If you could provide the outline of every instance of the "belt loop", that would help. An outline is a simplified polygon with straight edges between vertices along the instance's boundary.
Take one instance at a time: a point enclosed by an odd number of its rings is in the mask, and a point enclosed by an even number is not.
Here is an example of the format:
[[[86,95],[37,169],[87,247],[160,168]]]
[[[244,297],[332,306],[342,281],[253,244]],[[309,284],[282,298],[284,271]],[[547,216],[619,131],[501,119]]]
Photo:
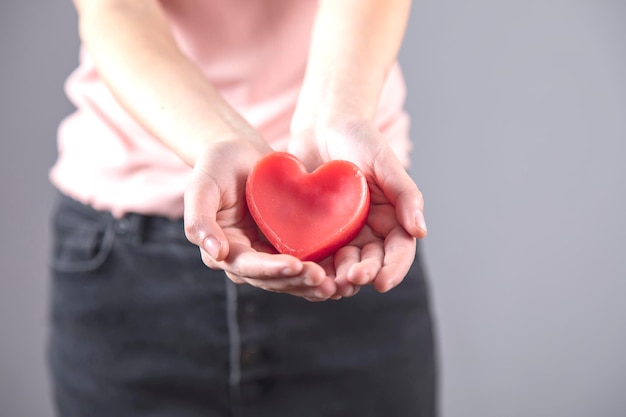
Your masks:
[[[134,213],[129,213],[116,220],[115,227],[117,234],[124,237],[127,241],[138,245],[143,243],[145,235],[148,218],[149,217]]]

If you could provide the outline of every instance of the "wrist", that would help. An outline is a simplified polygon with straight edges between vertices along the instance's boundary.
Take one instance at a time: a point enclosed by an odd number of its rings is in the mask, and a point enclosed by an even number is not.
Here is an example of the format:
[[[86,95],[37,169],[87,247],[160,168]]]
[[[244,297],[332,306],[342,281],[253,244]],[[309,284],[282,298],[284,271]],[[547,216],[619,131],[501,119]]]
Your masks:
[[[204,127],[198,130],[200,132],[181,142],[180,149],[174,151],[190,166],[194,166],[199,156],[216,149],[221,149],[225,147],[235,147],[255,149],[258,153],[266,153],[271,149],[259,133],[238,114],[233,111],[220,114],[214,114],[206,118],[203,122]]]
[[[291,137],[301,136],[304,132],[310,132],[315,137],[324,137],[337,134],[344,135],[367,130],[376,130],[374,122],[372,117],[363,113],[345,111],[340,113],[329,113],[318,116],[313,115],[305,119],[297,119],[295,114],[291,126]]]
[[[381,88],[360,88],[361,85],[383,84],[381,82],[370,81],[366,83],[328,79],[323,82],[313,82],[305,83],[300,94],[290,127],[292,134],[312,129],[316,130],[325,129],[353,121],[368,121],[373,122],[376,116]]]

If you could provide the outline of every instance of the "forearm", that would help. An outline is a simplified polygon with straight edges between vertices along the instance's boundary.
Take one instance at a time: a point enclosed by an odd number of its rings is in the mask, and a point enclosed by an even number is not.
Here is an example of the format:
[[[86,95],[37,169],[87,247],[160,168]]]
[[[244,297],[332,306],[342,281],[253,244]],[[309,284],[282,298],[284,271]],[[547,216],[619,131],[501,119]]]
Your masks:
[[[98,72],[122,106],[141,124],[175,152],[188,164],[193,165],[198,154],[210,141],[233,138],[238,135],[246,137],[260,147],[266,146],[260,137],[235,110],[225,102],[195,64],[182,53],[175,42],[159,4],[156,0],[145,1],[131,0],[75,0],[79,14],[81,39],[95,62]]]
[[[331,123],[335,117],[349,115],[370,120],[374,118],[377,109],[379,97],[390,69],[396,59],[403,38],[410,9],[410,0],[321,0],[313,31],[308,65],[296,112],[292,124],[292,132],[297,133],[320,123],[325,124]]]

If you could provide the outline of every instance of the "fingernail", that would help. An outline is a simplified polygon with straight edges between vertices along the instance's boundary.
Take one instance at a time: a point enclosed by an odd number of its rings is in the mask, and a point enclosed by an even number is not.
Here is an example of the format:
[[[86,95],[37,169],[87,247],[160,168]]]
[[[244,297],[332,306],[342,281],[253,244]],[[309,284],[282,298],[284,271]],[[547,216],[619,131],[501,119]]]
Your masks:
[[[321,282],[319,278],[314,276],[313,274],[308,274],[307,276],[306,274],[304,281],[303,280],[304,285],[309,286],[316,286],[320,285]]]
[[[214,259],[217,259],[221,246],[221,242],[216,239],[215,237],[211,236],[209,236],[204,240],[203,247],[206,252]]]
[[[291,267],[289,266],[282,268],[280,272],[282,276],[292,276],[297,272]]]
[[[358,291],[358,287],[354,285],[350,287],[350,289],[349,293],[345,296],[350,297],[351,297],[355,295]]]
[[[325,293],[323,290],[319,289],[314,292],[314,297],[318,298],[319,299],[325,299],[329,298]]]
[[[423,212],[419,211],[418,211],[415,216],[416,222],[419,228],[423,230],[425,232],[427,232],[427,228],[424,217]]]

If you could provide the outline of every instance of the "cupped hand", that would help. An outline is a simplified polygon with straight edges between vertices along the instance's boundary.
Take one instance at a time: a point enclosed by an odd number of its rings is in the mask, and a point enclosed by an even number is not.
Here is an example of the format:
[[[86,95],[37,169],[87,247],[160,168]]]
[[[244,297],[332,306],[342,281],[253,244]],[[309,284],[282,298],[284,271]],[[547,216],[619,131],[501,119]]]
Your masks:
[[[321,262],[328,274],[335,277],[337,288],[336,296],[350,296],[357,292],[361,285],[373,284],[379,292],[386,292],[400,283],[408,271],[414,259],[416,247],[416,238],[424,238],[427,232],[423,212],[423,199],[420,191],[377,129],[366,119],[346,118],[323,128],[309,129],[294,135],[288,146],[288,151],[301,159],[310,171],[325,162],[335,159],[347,160],[358,166],[367,178],[371,197],[371,206],[366,224],[357,237],[333,256]]]
[[[327,299],[338,292],[333,277],[328,275],[323,267],[313,262],[303,262],[294,257],[277,253],[264,241],[247,209],[245,201],[245,185],[247,177],[256,162],[272,149],[266,146],[242,139],[213,141],[197,157],[184,198],[185,207],[184,216],[186,237],[200,248],[203,262],[212,269],[222,269],[234,283],[246,283],[269,291],[287,293],[314,301]]]

